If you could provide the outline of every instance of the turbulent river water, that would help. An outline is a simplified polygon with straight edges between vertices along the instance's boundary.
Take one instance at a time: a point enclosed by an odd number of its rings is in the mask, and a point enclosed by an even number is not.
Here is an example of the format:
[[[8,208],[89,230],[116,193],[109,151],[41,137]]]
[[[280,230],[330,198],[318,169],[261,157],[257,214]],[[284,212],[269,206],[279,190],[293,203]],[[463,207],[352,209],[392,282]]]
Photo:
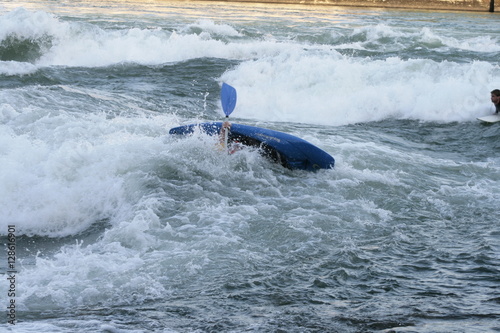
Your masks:
[[[494,112],[489,91],[500,87],[500,16],[495,13],[442,12],[221,2],[169,1],[0,1],[0,234],[6,247],[0,258],[0,305],[4,310],[0,331],[20,332],[500,332],[500,124],[484,125],[475,119]],[[199,133],[186,138],[170,137],[168,129],[185,124],[224,119],[218,93],[224,81],[236,88],[239,99],[230,121],[286,132],[305,139],[336,158],[335,169],[310,172],[286,169],[249,148],[228,156],[213,148],[216,139]]]

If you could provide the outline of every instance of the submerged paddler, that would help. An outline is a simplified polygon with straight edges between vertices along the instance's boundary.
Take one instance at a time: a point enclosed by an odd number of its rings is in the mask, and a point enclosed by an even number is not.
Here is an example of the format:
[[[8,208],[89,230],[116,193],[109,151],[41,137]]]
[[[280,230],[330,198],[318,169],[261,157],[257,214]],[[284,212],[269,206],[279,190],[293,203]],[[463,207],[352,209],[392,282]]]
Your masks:
[[[219,142],[222,147],[225,147],[226,143],[226,139],[229,134],[231,126],[231,123],[228,121],[226,121],[222,123],[221,128],[219,134]]]
[[[495,114],[499,114],[500,112],[500,89],[495,89],[491,91],[491,100],[495,107]]]
[[[235,141],[229,142],[228,139],[231,127],[231,123],[228,121],[226,121],[222,123],[221,128],[219,134],[219,146],[221,150],[227,150],[228,154],[233,154],[237,151],[242,149],[243,147],[239,142]]]

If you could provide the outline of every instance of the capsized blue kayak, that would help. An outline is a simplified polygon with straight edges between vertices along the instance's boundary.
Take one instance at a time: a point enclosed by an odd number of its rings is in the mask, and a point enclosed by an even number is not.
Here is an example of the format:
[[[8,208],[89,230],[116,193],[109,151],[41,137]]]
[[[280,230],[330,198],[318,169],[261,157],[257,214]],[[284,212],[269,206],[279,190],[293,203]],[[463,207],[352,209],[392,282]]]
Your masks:
[[[335,161],[333,157],[321,149],[302,139],[289,134],[273,130],[257,127],[232,123],[229,135],[229,142],[238,142],[244,145],[260,148],[264,155],[270,158],[274,161],[290,169],[298,169],[311,171],[315,171],[321,169],[330,169],[334,167]],[[183,135],[188,135],[193,133],[197,127],[209,135],[218,135],[222,126],[222,122],[210,122],[205,123],[186,125],[173,128],[169,131],[170,134]]]

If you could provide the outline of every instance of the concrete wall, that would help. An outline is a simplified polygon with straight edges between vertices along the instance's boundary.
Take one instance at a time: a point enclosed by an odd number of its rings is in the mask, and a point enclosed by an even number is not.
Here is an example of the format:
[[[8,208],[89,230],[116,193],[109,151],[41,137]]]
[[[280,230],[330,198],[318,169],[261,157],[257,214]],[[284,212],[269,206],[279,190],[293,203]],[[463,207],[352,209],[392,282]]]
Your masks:
[[[368,7],[389,8],[422,9],[427,10],[451,10],[474,11],[480,11],[487,12],[500,11],[500,0],[260,0],[226,0],[229,1],[241,2],[268,3],[316,5],[325,5],[348,6]]]

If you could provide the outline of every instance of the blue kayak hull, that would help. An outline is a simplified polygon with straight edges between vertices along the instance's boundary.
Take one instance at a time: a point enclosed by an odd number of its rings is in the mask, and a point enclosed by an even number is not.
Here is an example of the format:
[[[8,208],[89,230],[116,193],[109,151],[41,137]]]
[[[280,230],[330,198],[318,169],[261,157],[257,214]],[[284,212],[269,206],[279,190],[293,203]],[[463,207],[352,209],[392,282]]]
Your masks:
[[[334,167],[335,161],[333,157],[324,151],[310,143],[300,138],[286,133],[258,127],[238,124],[231,124],[231,128],[229,136],[229,142],[236,141],[248,146],[252,146],[260,148],[262,152],[276,162],[290,169],[298,169],[311,171],[315,171],[321,169],[330,169]],[[222,122],[211,122],[209,123],[191,124],[173,128],[169,132],[170,134],[183,135],[187,135],[193,133],[197,127],[209,135],[218,135],[221,128]]]

